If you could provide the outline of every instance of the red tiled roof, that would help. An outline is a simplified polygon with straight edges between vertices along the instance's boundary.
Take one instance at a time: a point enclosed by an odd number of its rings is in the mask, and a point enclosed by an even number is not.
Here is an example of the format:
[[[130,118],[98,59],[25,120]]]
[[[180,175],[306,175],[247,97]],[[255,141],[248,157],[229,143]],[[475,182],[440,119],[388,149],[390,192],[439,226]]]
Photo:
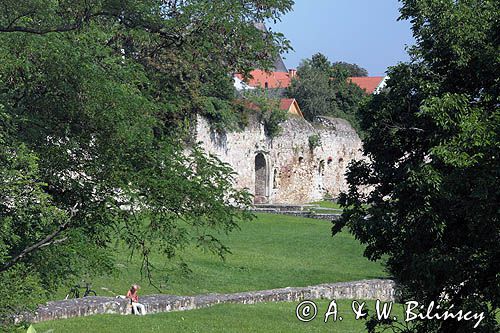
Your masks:
[[[250,72],[251,78],[245,81],[248,85],[253,87],[270,88],[286,88],[290,85],[291,81],[290,76],[288,72],[271,72],[269,73],[262,70],[254,70]],[[235,74],[239,79],[243,79],[242,74]]]
[[[384,79],[384,76],[375,76],[373,77],[350,77],[349,80],[353,83],[359,86],[361,89],[365,90],[368,94],[372,94]]]
[[[295,99],[291,98],[292,99],[281,99],[280,102],[280,110],[288,111],[293,103],[294,103]]]
[[[281,99],[280,102],[280,110],[286,111],[292,113],[292,114],[296,114],[302,117],[303,117],[303,114],[296,100],[297,99],[291,98],[289,99]],[[295,107],[291,110],[292,105],[295,105]]]
[[[285,111],[290,111],[291,106],[295,103],[297,103],[296,101],[293,97],[288,99],[280,99],[279,109]],[[254,103],[247,100],[239,100],[238,103],[242,103],[245,107],[251,110],[258,111],[260,111],[260,107]],[[298,104],[296,106],[297,111],[299,115],[303,116],[303,115]]]
[[[291,83],[291,78],[289,73],[285,72],[271,72],[269,73],[262,70],[257,69],[250,72],[251,78],[245,81],[248,85],[252,87],[269,88],[273,89],[278,88],[287,88]],[[372,77],[350,77],[349,80],[353,83],[357,84],[361,89],[365,90],[368,94],[372,94],[384,79],[384,76],[374,76]],[[240,74],[235,74],[239,79],[243,80],[243,76]]]

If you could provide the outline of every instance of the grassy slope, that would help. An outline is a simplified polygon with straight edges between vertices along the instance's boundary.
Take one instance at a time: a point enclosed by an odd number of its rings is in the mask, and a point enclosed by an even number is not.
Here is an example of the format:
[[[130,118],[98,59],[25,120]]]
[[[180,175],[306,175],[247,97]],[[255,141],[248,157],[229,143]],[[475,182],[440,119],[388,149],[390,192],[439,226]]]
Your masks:
[[[197,310],[149,315],[144,317],[111,315],[88,317],[41,323],[34,325],[38,333],[53,329],[53,333],[72,332],[100,333],[117,332],[274,332],[365,332],[365,321],[361,320],[356,321],[351,310],[351,301],[337,301],[339,314],[345,320],[333,322],[331,317],[328,323],[323,322],[329,301],[323,300],[315,302],[318,306],[318,315],[313,321],[306,323],[300,322],[295,316],[295,308],[299,302],[289,303],[263,303],[252,305],[242,305],[226,304]],[[392,314],[402,318],[402,307],[397,305],[393,310]],[[367,302],[366,308],[373,314],[375,307],[374,302]]]
[[[233,292],[277,288],[291,286],[304,286],[322,283],[376,278],[386,276],[380,264],[371,262],[362,256],[363,248],[350,234],[343,232],[334,238],[330,236],[330,222],[269,214],[259,214],[258,219],[241,225],[241,230],[224,237],[232,252],[224,262],[211,254],[203,253],[197,249],[187,249],[182,256],[193,272],[188,276],[180,274],[178,270],[169,271],[165,268],[155,276],[162,281],[162,292],[172,294],[196,294],[212,292]],[[104,286],[117,293],[124,294],[132,283],[140,283],[142,287],[141,294],[159,293],[140,277],[140,262],[137,257],[129,261],[125,251],[119,249],[116,253],[119,275],[107,276],[92,279],[93,287],[99,295],[107,296],[112,294],[100,289]],[[153,259],[157,267],[163,268],[170,264],[158,254]],[[54,298],[61,298],[65,292],[61,290]],[[168,272],[168,279],[163,278]]]

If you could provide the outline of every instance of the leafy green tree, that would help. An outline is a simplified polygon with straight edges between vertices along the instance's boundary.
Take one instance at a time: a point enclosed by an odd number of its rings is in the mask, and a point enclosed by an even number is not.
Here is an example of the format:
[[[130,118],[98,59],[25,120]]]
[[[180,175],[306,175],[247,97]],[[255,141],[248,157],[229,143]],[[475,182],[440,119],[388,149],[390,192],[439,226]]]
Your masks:
[[[338,61],[340,62],[335,62],[331,65],[334,70],[345,71],[349,77],[364,77],[368,76],[368,71],[365,69],[356,64],[346,63],[348,62]]]
[[[452,313],[461,310],[485,314],[478,328],[475,321],[439,320],[413,321],[411,332],[498,332],[499,325],[496,319],[500,302],[500,226],[498,206],[500,194],[499,134],[500,130],[498,63],[499,10],[497,1],[403,0],[400,18],[411,20],[416,45],[410,49],[411,61],[389,69],[388,89],[373,98],[361,111],[361,125],[367,134],[364,143],[365,160],[353,162],[348,173],[349,191],[342,196],[342,204],[345,208],[342,221],[333,227],[334,235],[345,225],[366,245],[365,255],[374,261],[387,256],[387,268],[401,286],[403,300],[415,300],[426,306],[432,301],[440,301],[441,312],[452,307]]]
[[[278,33],[262,33],[252,23],[268,19],[279,19],[280,15],[290,9],[293,2],[288,0],[203,1],[159,1],[45,1],[26,1],[3,1],[0,16],[0,280],[10,287],[0,289],[0,298],[3,302],[0,318],[3,330],[13,321],[12,314],[33,306],[63,284],[68,284],[83,274],[96,274],[113,267],[109,247],[117,240],[129,247],[132,253],[143,256],[143,271],[153,284],[154,270],[148,260],[150,252],[159,251],[170,259],[190,241],[223,257],[229,250],[219,240],[219,235],[235,229],[239,220],[248,220],[253,216],[245,209],[252,203],[249,193],[233,189],[233,170],[213,156],[207,156],[197,145],[185,146],[194,116],[207,108],[207,101],[227,113],[233,91],[227,90],[234,72],[247,73],[256,65],[265,69],[271,65],[276,53],[287,48],[288,42]]]
[[[313,120],[318,116],[329,116],[342,118],[348,120],[355,129],[361,134],[357,114],[359,106],[365,96],[361,89],[347,79],[350,75],[344,67],[334,66],[323,54],[319,53],[312,56],[312,58],[304,60],[297,69],[297,77],[293,79],[291,84],[287,91],[287,95],[291,97],[296,98],[306,119]]]
[[[313,69],[327,73],[330,77],[332,74],[332,64],[326,56],[320,53],[317,53],[312,56],[310,60],[306,58],[306,60],[302,62],[309,64]]]
[[[240,103],[242,106],[242,111],[246,114],[254,114],[259,122],[263,125],[265,133],[268,137],[273,138],[281,133],[281,124],[288,119],[288,110],[280,110],[280,99],[274,96],[266,89],[254,89],[252,90],[248,90],[242,93]]]

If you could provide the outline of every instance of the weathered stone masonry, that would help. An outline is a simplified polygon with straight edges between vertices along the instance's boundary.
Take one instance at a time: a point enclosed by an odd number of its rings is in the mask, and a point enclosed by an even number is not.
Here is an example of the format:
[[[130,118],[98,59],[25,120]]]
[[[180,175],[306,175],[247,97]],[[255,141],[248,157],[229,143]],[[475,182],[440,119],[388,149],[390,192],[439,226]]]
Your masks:
[[[251,119],[247,128],[241,132],[231,132],[220,134],[211,130],[208,121],[199,116],[196,128],[196,138],[208,152],[218,156],[221,160],[230,164],[237,173],[236,186],[240,188],[247,188],[255,196],[255,203],[304,203],[322,199],[327,194],[335,198],[348,187],[344,176],[348,163],[354,158],[361,158],[361,140],[348,122],[342,119],[321,117],[317,123],[313,124],[298,116],[290,115],[289,119],[282,124],[282,133],[273,139],[266,136],[264,128],[255,118]],[[314,135],[319,135],[321,144],[312,150],[309,144],[309,138]]]
[[[298,301],[306,299],[310,300],[323,298],[331,300],[338,299],[373,300],[378,299],[385,302],[397,300],[395,283],[391,280],[365,280],[361,281],[344,282],[305,287],[291,288],[285,288],[229,294],[212,294],[193,296],[153,295],[141,297],[140,302],[146,305],[147,314],[156,313],[197,309],[223,303],[252,304],[261,302]],[[35,314],[28,319],[33,322],[52,320],[103,314],[119,314],[124,315],[131,314],[131,309],[127,300],[117,298],[93,296],[77,299],[51,302],[39,307]]]

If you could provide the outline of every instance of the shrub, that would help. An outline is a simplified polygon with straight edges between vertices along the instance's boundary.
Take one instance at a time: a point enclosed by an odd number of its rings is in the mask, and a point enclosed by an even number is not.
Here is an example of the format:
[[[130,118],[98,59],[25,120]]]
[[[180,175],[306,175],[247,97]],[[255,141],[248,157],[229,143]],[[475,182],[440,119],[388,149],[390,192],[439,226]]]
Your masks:
[[[309,147],[311,151],[320,146],[321,144],[321,139],[319,135],[318,134],[314,134],[310,136],[309,135],[308,141],[309,143]]]

